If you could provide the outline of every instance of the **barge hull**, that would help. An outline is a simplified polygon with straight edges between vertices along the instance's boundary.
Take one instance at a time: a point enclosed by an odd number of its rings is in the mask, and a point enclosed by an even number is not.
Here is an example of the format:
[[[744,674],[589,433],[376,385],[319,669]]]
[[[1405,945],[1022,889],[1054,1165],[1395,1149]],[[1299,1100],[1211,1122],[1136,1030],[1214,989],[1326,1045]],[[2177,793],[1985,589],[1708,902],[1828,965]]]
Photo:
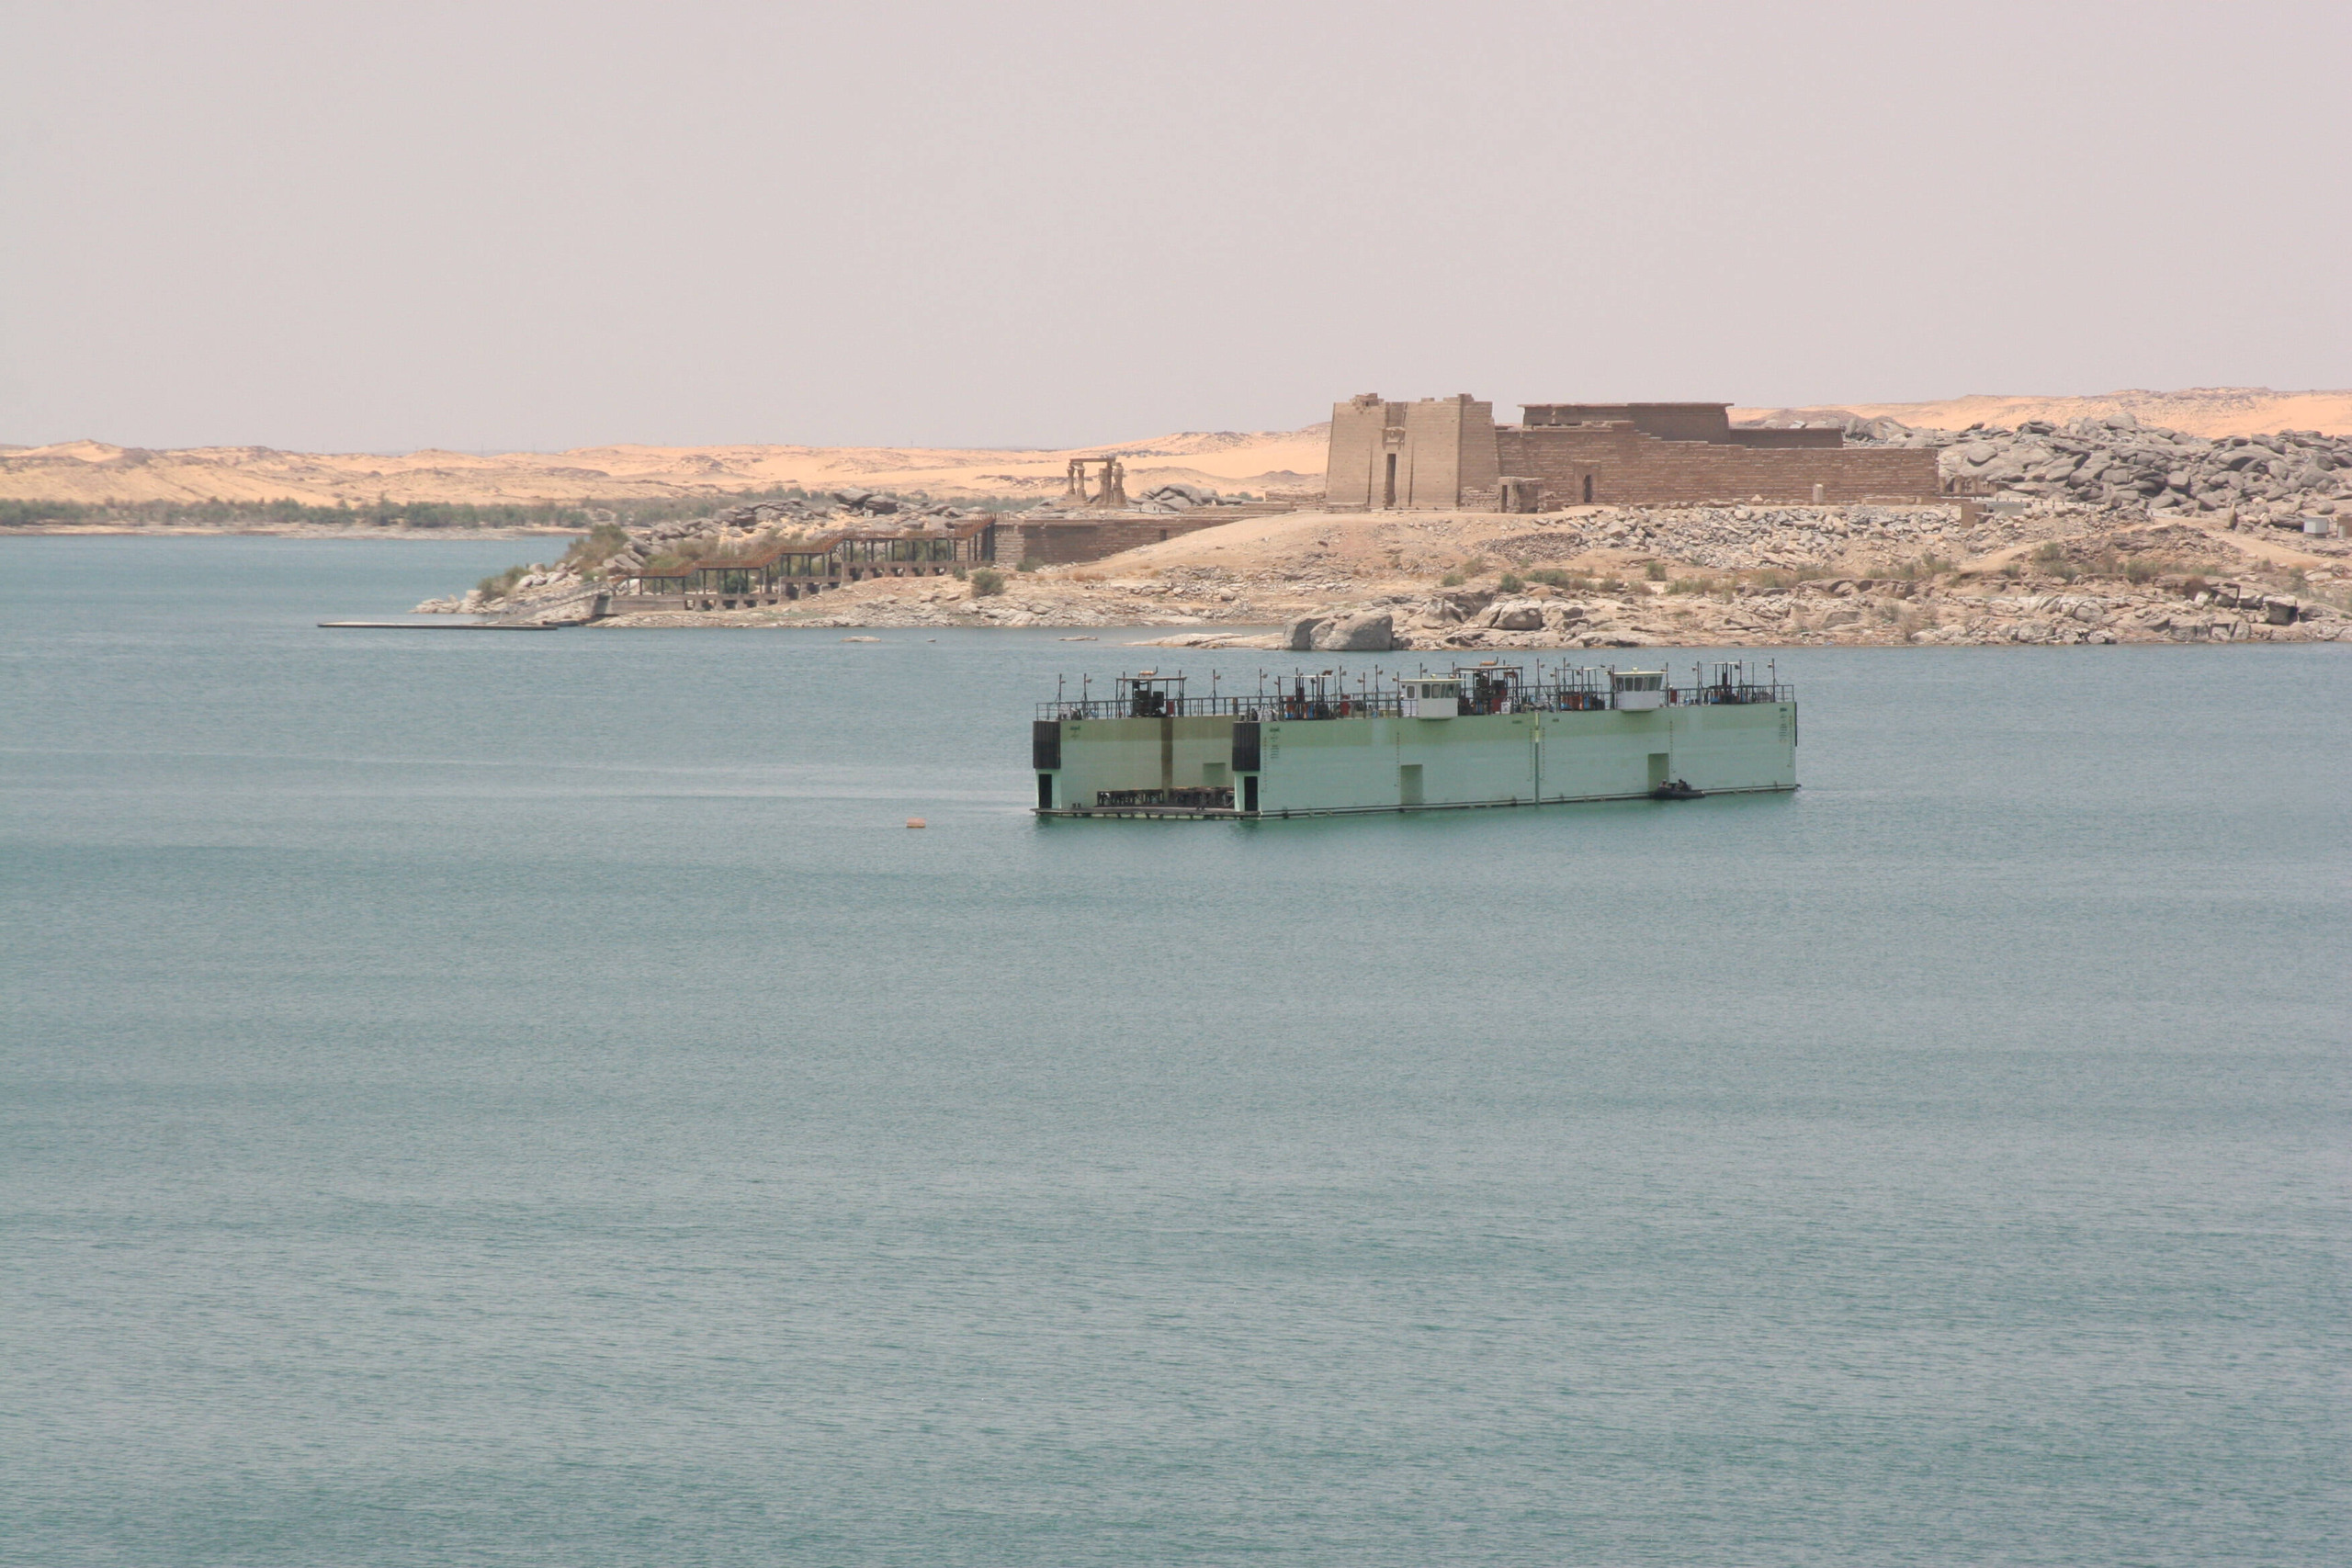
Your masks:
[[[1041,721],[1035,747],[1039,816],[1218,818],[1261,818],[1580,803],[1644,798],[1673,780],[1706,794],[1781,793],[1795,789],[1796,703],[1790,701],[1666,705],[1646,710],[1538,711],[1425,718],[1393,715],[1310,719],[1201,716]],[[1177,793],[1229,791],[1230,805],[1178,804]]]

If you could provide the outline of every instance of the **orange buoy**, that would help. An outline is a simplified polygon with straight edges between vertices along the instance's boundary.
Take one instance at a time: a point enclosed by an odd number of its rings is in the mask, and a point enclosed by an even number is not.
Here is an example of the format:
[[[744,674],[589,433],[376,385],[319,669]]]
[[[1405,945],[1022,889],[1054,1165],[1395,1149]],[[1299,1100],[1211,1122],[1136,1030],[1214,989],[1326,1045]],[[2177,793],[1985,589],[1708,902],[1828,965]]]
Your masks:
[[[906,827],[910,829],[923,829],[927,827],[925,819],[919,818],[909,818],[906,822]]]

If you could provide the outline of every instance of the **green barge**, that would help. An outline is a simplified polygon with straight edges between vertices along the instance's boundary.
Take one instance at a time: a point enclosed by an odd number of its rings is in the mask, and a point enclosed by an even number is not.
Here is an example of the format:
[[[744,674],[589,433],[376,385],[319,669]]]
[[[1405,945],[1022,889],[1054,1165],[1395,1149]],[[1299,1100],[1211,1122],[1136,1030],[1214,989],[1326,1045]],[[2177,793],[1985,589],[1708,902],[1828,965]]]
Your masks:
[[[1740,662],[1694,668],[1690,684],[1675,685],[1666,670],[1523,669],[1493,661],[1432,675],[1297,673],[1248,696],[1187,696],[1184,677],[1149,671],[1118,677],[1108,698],[1085,694],[1041,705],[1032,730],[1037,814],[1044,817],[1271,818],[1446,809],[1794,790],[1798,715],[1793,689]]]

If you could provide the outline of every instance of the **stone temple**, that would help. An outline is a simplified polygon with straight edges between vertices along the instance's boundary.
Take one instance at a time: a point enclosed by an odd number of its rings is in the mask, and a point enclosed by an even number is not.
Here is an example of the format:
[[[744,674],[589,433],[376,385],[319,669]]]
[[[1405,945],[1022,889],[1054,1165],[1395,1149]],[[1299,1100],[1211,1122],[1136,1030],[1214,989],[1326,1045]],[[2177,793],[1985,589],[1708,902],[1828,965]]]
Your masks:
[[[1492,405],[1467,395],[1396,403],[1367,393],[1333,406],[1327,471],[1327,504],[1336,510],[1461,510],[1534,512],[1587,503],[1678,504],[1758,501],[1781,502],[1922,502],[1943,493],[1936,452],[1930,449],[1849,447],[1840,430],[1734,428],[1724,402],[1523,405],[1521,424],[1496,425]]]

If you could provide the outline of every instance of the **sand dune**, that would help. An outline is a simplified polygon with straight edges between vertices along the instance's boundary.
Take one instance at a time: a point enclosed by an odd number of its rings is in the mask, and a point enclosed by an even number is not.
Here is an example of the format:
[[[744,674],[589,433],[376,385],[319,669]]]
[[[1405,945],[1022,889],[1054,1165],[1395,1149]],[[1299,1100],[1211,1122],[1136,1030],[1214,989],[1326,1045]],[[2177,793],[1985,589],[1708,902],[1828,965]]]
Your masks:
[[[430,449],[397,455],[297,453],[255,446],[149,450],[85,440],[37,447],[0,447],[0,500],[110,502],[225,501],[230,502],[523,503],[715,496],[788,485],[823,491],[846,486],[948,495],[1050,496],[1060,494],[1069,458],[1119,454],[1126,462],[1131,494],[1158,482],[1182,481],[1231,491],[1319,491],[1325,459],[1326,425],[1284,432],[1189,432],[1129,442],[1055,451],[749,445],[690,447],[617,445],[555,453],[476,454]],[[2088,397],[1973,396],[1937,402],[1733,411],[1736,420],[1771,415],[1893,417],[1907,424],[1952,429],[2128,411],[2143,421],[2211,436],[2284,429],[2352,432],[2352,391],[2278,392],[2265,389],[2199,389],[2177,392],[2124,391]]]
[[[715,495],[795,485],[816,491],[850,486],[945,495],[1054,496],[1062,492],[1069,458],[1119,454],[1125,462],[1131,493],[1162,481],[1191,482],[1226,491],[1320,490],[1325,454],[1324,428],[1282,433],[1182,433],[1141,441],[1056,451],[772,446],[677,447],[622,445],[548,454],[511,453],[488,456],[431,449],[399,455],[295,453],[257,446],[152,451],[84,440],[40,447],[0,448],[0,499],[101,502],[293,500],[315,504],[430,502],[480,504]]]

